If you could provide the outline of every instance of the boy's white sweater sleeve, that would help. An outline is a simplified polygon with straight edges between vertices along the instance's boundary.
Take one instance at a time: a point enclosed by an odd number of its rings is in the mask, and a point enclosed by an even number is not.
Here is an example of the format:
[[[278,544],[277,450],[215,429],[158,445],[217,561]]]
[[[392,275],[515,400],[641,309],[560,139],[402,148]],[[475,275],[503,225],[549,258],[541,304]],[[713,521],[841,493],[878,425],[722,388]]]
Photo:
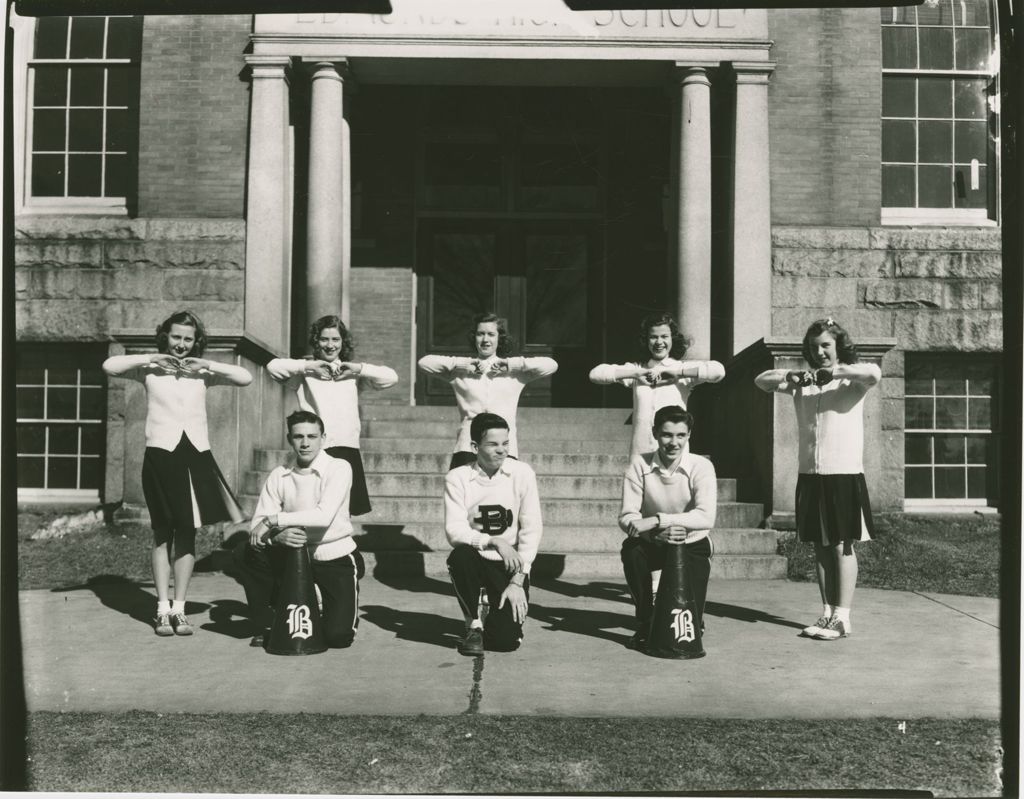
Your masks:
[[[388,366],[371,364],[363,362],[359,377],[361,381],[364,381],[374,389],[384,389],[389,388],[397,384],[399,379],[396,371]]]
[[[249,526],[250,533],[265,517],[279,513],[282,507],[280,491],[280,484],[281,470],[278,466],[271,473],[263,484],[254,513]]]
[[[311,509],[278,513],[278,523],[282,526],[295,526],[325,530],[329,527],[340,511],[351,488],[352,480],[351,466],[344,460],[329,459],[333,462],[323,481],[320,498],[316,505]]]
[[[469,545],[481,550],[487,547],[490,540],[490,536],[473,529],[469,523],[466,496],[466,487],[457,470],[452,470],[445,477],[445,531],[448,541],[453,547],[462,544]]]
[[[691,531],[696,530],[710,530],[715,525],[717,506],[717,477],[712,463],[704,458],[695,462],[690,479],[694,507],[690,510],[680,513],[658,512],[659,527],[681,527]]]
[[[629,524],[642,519],[641,507],[643,498],[642,476],[635,460],[626,471],[623,479],[622,498],[621,508],[618,522],[621,530],[628,533]]]
[[[523,561],[523,573],[529,575],[532,563],[538,552],[543,530],[539,493],[535,474],[531,468],[523,469],[522,482],[522,495],[518,514],[520,528],[518,532],[517,552]]]

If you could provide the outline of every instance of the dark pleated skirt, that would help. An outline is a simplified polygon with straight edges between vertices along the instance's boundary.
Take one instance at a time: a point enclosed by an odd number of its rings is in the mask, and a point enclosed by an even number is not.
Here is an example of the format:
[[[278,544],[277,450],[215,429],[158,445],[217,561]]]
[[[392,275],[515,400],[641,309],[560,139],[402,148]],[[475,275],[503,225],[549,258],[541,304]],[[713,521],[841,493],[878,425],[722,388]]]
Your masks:
[[[154,530],[184,530],[223,521],[241,522],[245,517],[210,451],[199,452],[184,433],[173,452],[148,446],[144,455],[142,474],[143,490]],[[198,520],[193,514],[192,491],[194,491],[199,513]]]
[[[360,449],[344,446],[326,447],[327,454],[335,458],[344,460],[350,464],[352,471],[352,483],[349,508],[351,517],[366,514],[372,509],[370,503],[363,464]]]
[[[875,536],[867,485],[863,474],[834,474],[822,475],[801,473],[798,477],[796,493],[796,517],[799,540],[833,546],[848,541],[869,540]]]

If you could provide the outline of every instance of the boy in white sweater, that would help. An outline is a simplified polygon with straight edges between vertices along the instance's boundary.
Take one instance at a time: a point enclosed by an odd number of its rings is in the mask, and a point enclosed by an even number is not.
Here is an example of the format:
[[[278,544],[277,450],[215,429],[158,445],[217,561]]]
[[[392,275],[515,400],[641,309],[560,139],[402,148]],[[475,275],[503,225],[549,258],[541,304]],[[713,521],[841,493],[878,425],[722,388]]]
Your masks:
[[[509,459],[509,425],[505,419],[492,413],[481,413],[473,418],[469,434],[477,457],[475,463],[458,466],[447,473],[445,484],[445,532],[453,550],[447,561],[452,583],[468,626],[467,634],[458,646],[459,653],[470,656],[483,655],[485,648],[496,651],[512,651],[518,648],[523,636],[522,627],[528,613],[529,575],[542,535],[542,522],[535,474],[529,466],[515,459]],[[486,590],[490,609],[484,624],[479,613],[481,587]]]

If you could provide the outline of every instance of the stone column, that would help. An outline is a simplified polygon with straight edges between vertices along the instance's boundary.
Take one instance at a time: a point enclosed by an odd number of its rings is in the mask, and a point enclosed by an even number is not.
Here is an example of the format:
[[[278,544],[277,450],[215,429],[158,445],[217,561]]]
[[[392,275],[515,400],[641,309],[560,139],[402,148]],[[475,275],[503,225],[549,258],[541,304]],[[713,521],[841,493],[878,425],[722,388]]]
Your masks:
[[[247,55],[246,61],[251,71],[251,99],[246,220],[246,257],[244,316],[246,332],[260,339],[275,352],[288,353],[290,321],[291,260],[290,245],[290,205],[291,179],[288,86],[286,70],[290,62],[289,57],[256,55]]]
[[[678,64],[677,75],[679,79],[678,195],[677,228],[677,320],[682,331],[693,339],[687,357],[695,359],[710,358],[711,302],[711,138],[710,123],[710,84],[705,66]]]
[[[350,265],[350,238],[345,221],[350,218],[348,193],[346,189],[348,178],[348,139],[343,112],[343,77],[334,63],[322,62],[315,65],[312,77],[308,184],[306,309],[308,322],[322,315],[338,313],[348,323],[348,285]]]
[[[730,354],[737,354],[756,341],[771,334],[771,245],[769,128],[767,91],[769,76],[774,67],[773,63],[733,63],[736,81],[732,229],[732,312]]]

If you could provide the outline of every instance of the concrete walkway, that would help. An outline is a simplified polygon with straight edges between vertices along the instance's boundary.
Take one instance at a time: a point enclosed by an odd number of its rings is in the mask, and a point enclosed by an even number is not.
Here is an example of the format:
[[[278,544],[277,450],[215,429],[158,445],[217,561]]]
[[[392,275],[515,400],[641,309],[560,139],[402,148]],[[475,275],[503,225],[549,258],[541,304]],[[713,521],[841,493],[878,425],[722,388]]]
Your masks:
[[[453,647],[462,632],[462,621],[448,582],[428,577],[389,585],[368,577],[362,582],[360,632],[354,647],[306,657],[275,657],[248,646],[249,630],[242,588],[230,577],[214,574],[195,577],[188,609],[198,633],[190,638],[157,638],[148,624],[156,601],[150,586],[109,584],[20,593],[27,702],[31,711],[294,712],[345,714],[525,714],[581,716],[677,716],[754,718],[887,716],[902,719],[931,716],[999,718],[999,600],[858,588],[853,618],[854,636],[832,643],[799,638],[799,629],[817,614],[817,590],[813,584],[780,581],[713,581],[709,588],[704,660],[663,662],[626,649],[633,609],[619,581],[547,582],[534,588],[525,642],[517,653],[489,653],[482,659],[460,657]]]

